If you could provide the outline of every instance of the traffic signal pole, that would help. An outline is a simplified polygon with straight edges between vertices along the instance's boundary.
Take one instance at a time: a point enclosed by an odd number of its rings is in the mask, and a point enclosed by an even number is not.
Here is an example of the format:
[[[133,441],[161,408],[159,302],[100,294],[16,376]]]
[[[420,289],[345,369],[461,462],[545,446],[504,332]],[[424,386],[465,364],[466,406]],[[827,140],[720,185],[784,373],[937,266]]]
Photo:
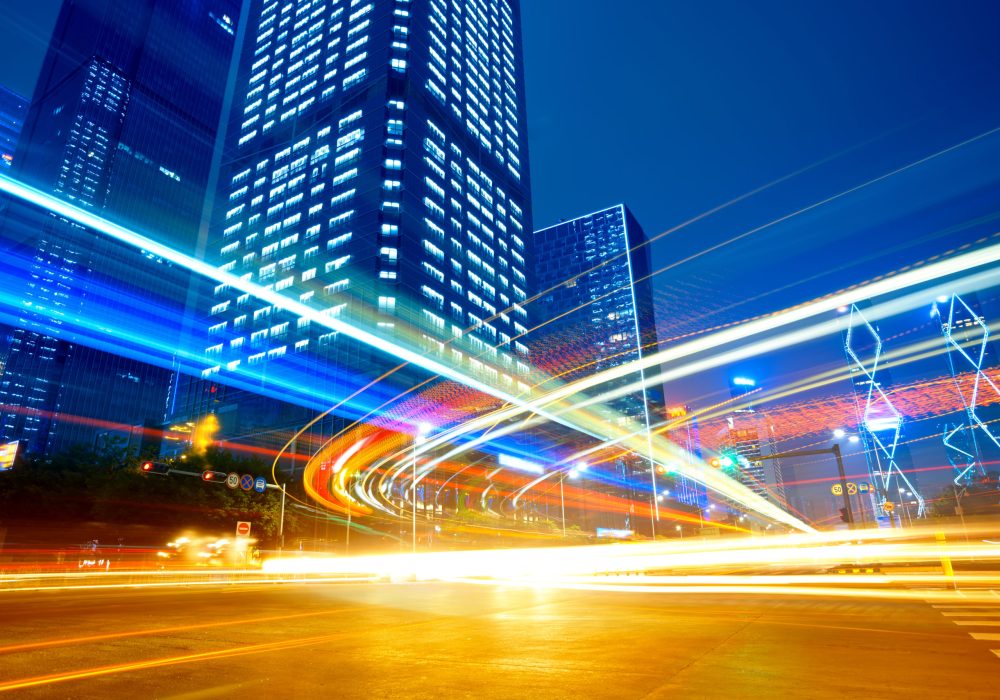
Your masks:
[[[839,444],[835,443],[830,449],[833,453],[836,459],[839,477],[842,490],[842,496],[848,519],[847,521],[849,529],[854,529],[855,522],[852,508],[851,499],[848,490],[845,469]]]
[[[781,459],[799,456],[815,456],[833,454],[836,460],[842,497],[847,518],[848,529],[854,529],[855,523],[851,500],[848,493],[845,469],[839,444],[835,443],[831,448],[821,449],[798,450],[770,455],[745,458],[749,461],[756,462]]]

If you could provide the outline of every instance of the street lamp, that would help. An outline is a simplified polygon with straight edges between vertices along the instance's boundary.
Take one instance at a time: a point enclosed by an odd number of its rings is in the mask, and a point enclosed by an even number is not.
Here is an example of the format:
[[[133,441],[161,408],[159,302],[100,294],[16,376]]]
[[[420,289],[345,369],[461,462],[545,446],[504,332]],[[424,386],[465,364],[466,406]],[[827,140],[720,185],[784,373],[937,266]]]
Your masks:
[[[417,476],[416,447],[425,442],[433,427],[426,423],[419,423],[417,426],[417,432],[414,438],[411,451],[412,473],[412,551],[415,555],[417,548]]]
[[[675,529],[679,534],[679,535],[682,540],[684,536],[683,534],[683,530],[681,526],[682,525],[677,524],[676,526],[675,524]]]
[[[587,470],[587,465],[584,463],[578,463],[577,465],[567,470],[564,470],[560,476],[559,482],[562,528],[563,537],[566,538],[566,525],[563,483],[566,477],[574,479],[578,477],[580,473]]]

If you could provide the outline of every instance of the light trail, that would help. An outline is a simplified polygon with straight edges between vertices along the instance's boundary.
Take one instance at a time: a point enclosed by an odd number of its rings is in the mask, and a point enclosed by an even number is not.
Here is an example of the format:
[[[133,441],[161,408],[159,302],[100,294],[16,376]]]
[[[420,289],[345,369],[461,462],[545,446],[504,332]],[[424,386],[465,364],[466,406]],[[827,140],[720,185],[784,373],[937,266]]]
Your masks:
[[[430,580],[465,578],[480,578],[536,582],[573,577],[628,573],[713,569],[735,566],[763,567],[828,566],[861,562],[902,563],[917,561],[940,561],[944,556],[957,561],[974,560],[986,562],[1000,560],[1000,551],[990,543],[939,542],[934,539],[936,532],[958,537],[977,530],[953,527],[943,530],[912,528],[892,530],[876,529],[705,541],[672,540],[668,542],[632,543],[603,546],[582,546],[358,556],[354,557],[295,559],[270,559],[263,563],[263,572],[283,574],[366,574],[380,578]],[[922,536],[929,541],[905,541]]]
[[[349,631],[325,635],[240,646],[204,652],[157,658],[66,672],[46,674],[32,677],[0,682],[0,692],[9,692],[77,680],[84,680],[108,675],[132,672],[192,663],[286,650],[330,642],[350,636]]]
[[[60,646],[73,645],[138,637],[168,634],[206,629],[287,621],[296,619],[320,617],[338,614],[349,610],[352,608],[336,608],[334,609],[302,613],[241,618],[216,622],[200,623],[131,630],[101,634],[62,638],[33,642],[0,646],[0,654],[8,654]]]

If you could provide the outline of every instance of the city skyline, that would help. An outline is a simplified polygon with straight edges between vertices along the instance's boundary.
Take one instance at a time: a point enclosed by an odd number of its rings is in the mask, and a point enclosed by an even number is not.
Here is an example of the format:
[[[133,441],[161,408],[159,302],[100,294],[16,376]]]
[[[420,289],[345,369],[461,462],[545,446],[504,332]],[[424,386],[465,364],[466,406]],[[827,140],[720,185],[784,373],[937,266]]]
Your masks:
[[[847,0],[830,6],[793,1],[531,0],[12,0],[0,10],[7,32],[0,48],[0,531],[0,689],[34,697],[280,697],[739,698],[844,698],[891,692],[913,698],[993,697],[1000,646],[1000,101],[999,7],[984,0]]]
[[[991,174],[981,169],[965,169],[961,176],[943,188],[935,183],[938,208],[934,218],[920,216],[920,208],[910,206],[904,196],[921,190],[930,182],[936,183],[943,172],[962,167],[996,148],[995,138],[991,133],[927,155],[925,158],[861,182],[843,179],[842,185],[847,189],[831,190],[830,184],[837,184],[838,177],[830,177],[829,164],[839,164],[844,157],[853,158],[852,149],[847,154],[834,154],[824,162],[806,168],[770,188],[765,188],[748,199],[759,206],[759,200],[765,201],[790,182],[799,188],[802,179],[824,177],[827,197],[792,211],[777,220],[746,228],[749,224],[742,222],[730,239],[714,244],[690,256],[689,250],[696,241],[711,242],[714,230],[720,228],[716,216],[725,222],[733,213],[727,208],[679,227],[648,236],[651,242],[638,249],[643,256],[648,255],[652,263],[640,279],[630,280],[637,286],[649,284],[654,289],[650,308],[656,308],[661,349],[687,337],[687,326],[695,321],[703,328],[713,326],[704,322],[711,318],[718,328],[741,319],[752,309],[758,313],[774,313],[775,305],[788,290],[805,291],[808,284],[811,293],[821,296],[839,289],[831,284],[849,285],[874,264],[885,265],[893,255],[894,264],[910,263],[912,265],[922,261],[917,257],[938,250],[941,243],[947,241],[950,246],[971,240],[987,231],[988,219],[981,218],[990,205],[967,193],[991,182]],[[523,237],[526,221],[530,230],[530,209],[526,200],[527,184],[518,205],[516,196],[508,207],[508,190],[497,187],[496,194],[490,194],[498,177],[508,177],[507,172],[513,173],[518,183],[521,177],[519,152],[525,132],[519,124],[523,121],[514,111],[506,115],[497,107],[497,117],[492,125],[488,109],[477,115],[476,109],[468,114],[476,118],[465,122],[461,138],[477,138],[484,146],[489,145],[500,170],[476,183],[480,190],[485,183],[487,195],[474,197],[477,212],[486,206],[491,216],[502,215],[497,228],[506,236],[512,226],[520,233],[510,234],[516,250],[501,262],[513,269],[511,277],[501,273],[497,279],[506,280],[504,285],[495,284],[496,268],[478,254],[468,264],[482,265],[488,280],[478,272],[466,275],[461,261],[452,280],[450,272],[424,259],[419,269],[412,257],[403,253],[405,233],[397,244],[387,238],[399,235],[399,231],[415,231],[421,225],[441,238],[445,230],[424,216],[423,224],[418,219],[403,225],[394,221],[391,209],[398,209],[404,218],[419,209],[419,202],[405,205],[392,197],[393,192],[401,192],[403,198],[417,194],[419,175],[414,173],[412,181],[405,179],[411,168],[403,168],[406,158],[392,158],[388,150],[381,157],[381,167],[384,171],[372,189],[358,195],[358,189],[351,187],[332,197],[330,205],[344,210],[334,212],[326,227],[344,227],[343,241],[352,251],[320,261],[324,263],[323,274],[344,272],[323,287],[323,295],[342,295],[348,302],[356,297],[359,304],[337,304],[333,307],[352,323],[365,323],[379,316],[378,334],[393,335],[391,316],[405,320],[414,329],[429,324],[431,331],[423,330],[426,349],[433,350],[433,342],[453,344],[452,353],[464,353],[456,345],[467,342],[450,339],[465,332],[453,322],[450,334],[443,313],[453,311],[462,313],[462,319],[472,328],[470,337],[473,346],[477,341],[481,347],[473,347],[470,355],[490,353],[492,344],[514,346],[514,354],[521,354],[521,360],[510,359],[511,375],[501,369],[495,377],[483,375],[486,380],[508,382],[509,387],[519,386],[513,374],[525,375],[529,367],[522,362],[526,354],[517,348],[528,329],[528,315],[532,309],[544,307],[544,293],[540,301],[527,301],[529,287],[522,253],[527,253]],[[258,275],[270,278],[272,265],[275,273],[280,262],[286,275],[279,280],[275,274],[274,286],[303,286],[303,294],[316,293],[306,288],[314,285],[304,285],[308,274],[310,283],[319,274],[319,267],[303,270],[303,280],[295,281],[297,267],[311,248],[303,248],[303,258],[300,262],[297,248],[303,244],[299,232],[290,230],[299,226],[303,216],[317,217],[324,210],[325,202],[321,182],[312,188],[309,200],[289,192],[286,197],[281,184],[268,169],[267,159],[252,161],[256,153],[233,162],[232,155],[241,149],[256,149],[258,139],[274,138],[264,132],[281,129],[281,116],[295,125],[293,134],[285,134],[276,140],[284,147],[275,152],[275,160],[291,158],[296,145],[302,150],[309,147],[309,141],[321,139],[320,134],[329,135],[323,123],[316,126],[316,134],[305,135],[297,130],[300,120],[309,121],[315,99],[301,93],[304,88],[308,92],[318,85],[318,81],[302,83],[303,78],[289,75],[283,88],[270,87],[266,94],[270,100],[280,98],[282,90],[294,90],[278,112],[278,105],[268,107],[267,113],[255,113],[256,105],[263,109],[262,85],[253,85],[266,77],[267,62],[272,61],[277,65],[284,61],[266,45],[262,56],[247,56],[237,81],[233,118],[228,120],[227,165],[222,169],[220,188],[223,197],[228,198],[231,206],[217,206],[208,231],[209,248],[217,247],[221,256],[218,262],[226,272],[239,271],[241,276]],[[795,363],[804,353],[778,352],[756,358],[719,366],[695,378],[676,381],[666,391],[664,401],[668,404],[678,400],[697,408],[713,404],[730,377],[749,369],[749,373],[760,378],[763,383],[779,387],[792,381],[797,370]],[[321,338],[306,337],[308,331],[304,334],[282,329],[287,322],[266,322],[266,328],[255,328],[251,340],[259,346],[258,352],[249,354],[231,343],[242,339],[235,336],[229,338],[228,320],[222,320],[223,344],[207,345],[210,354],[226,355],[225,361],[209,367],[202,377],[211,381],[214,373],[222,370],[224,364],[228,371],[237,369],[244,360],[261,362],[270,382],[279,381],[278,370],[270,370],[271,359],[275,366],[291,364],[279,358],[286,357],[290,347],[288,342],[276,344],[267,340],[276,332],[278,339],[294,336],[295,353]],[[423,200],[425,208],[433,215],[437,210],[432,205],[436,197],[443,202],[459,200],[454,196],[463,194],[461,181],[457,185],[446,184],[452,200],[447,200],[444,183],[448,176],[442,165],[453,169],[457,163],[460,172],[464,165],[481,175],[483,162],[493,162],[487,157],[485,161],[463,160],[462,148],[456,146],[449,131],[432,117],[442,118],[432,113],[427,122],[428,133],[423,143],[428,154],[423,157],[427,172],[422,176],[429,193]],[[340,172],[340,168],[360,164],[364,154],[366,132],[369,137],[373,129],[379,129],[383,118],[367,116],[364,108],[354,109],[344,115],[328,118],[337,123],[337,156],[334,164],[339,177],[348,177],[347,181],[334,180],[334,187],[351,184],[357,174],[357,167]],[[379,12],[366,7],[355,9],[337,27],[357,34],[357,37],[352,36],[352,57],[346,59],[343,69],[358,67],[338,85],[324,88],[327,101],[338,92],[366,86],[368,63],[373,60],[363,46],[372,19],[381,19]],[[375,242],[377,251],[356,247],[362,244],[351,238],[356,216],[363,219],[366,212],[350,207],[354,200],[367,202],[371,193],[380,193],[381,199],[377,204],[377,222],[381,233]],[[263,194],[248,197],[249,186],[242,182],[251,180],[249,166],[259,168],[264,163],[264,177],[253,175],[254,190],[268,185],[268,220],[278,216],[282,221],[267,223],[266,235],[276,235],[275,224],[282,228],[289,227],[288,235],[283,234],[280,241],[258,246],[255,233],[249,229],[264,224],[260,213],[250,211],[264,204]],[[389,72],[388,93],[392,91],[392,79],[406,80],[411,67],[405,56],[410,50],[405,23],[394,25],[400,36],[395,37],[391,55],[377,57],[376,63],[384,61]],[[405,115],[398,118],[387,115],[384,149],[403,148],[403,135],[412,132],[404,116],[410,112],[411,99],[388,99],[387,104],[390,111],[394,108]],[[760,264],[761,256],[781,261],[790,269],[808,261],[808,272],[804,279],[790,280],[784,287],[771,288],[768,274],[755,274],[754,260],[762,272],[768,267]],[[512,106],[522,102],[524,98],[515,93],[506,96],[503,79],[491,82],[484,77],[492,71],[499,77],[502,51],[494,47],[495,54],[491,59],[496,70],[486,69],[476,90],[486,99],[494,91],[493,97],[497,106],[506,101]],[[810,372],[843,368],[842,350],[836,342],[814,342],[810,347],[816,349],[816,354],[810,358]],[[446,55],[440,55],[431,47],[428,69],[431,75],[425,84],[431,94],[446,108],[442,111],[446,121],[451,115],[447,109],[448,95],[440,86],[435,94],[431,84],[442,79],[447,86],[447,77],[441,68],[434,69],[434,57],[449,70],[447,46],[442,38],[437,39]],[[364,386],[364,371],[352,379],[346,373],[337,379],[344,388],[325,389],[316,384],[309,389],[319,389],[312,410],[317,410],[324,403]],[[218,392],[211,382],[202,385],[205,401],[200,410],[214,412],[230,391]],[[459,12],[455,17],[461,19],[461,11],[445,3],[430,8],[443,20],[433,20],[431,32],[436,28],[446,33],[449,12]],[[285,13],[296,13],[297,4],[278,7],[262,3],[252,4],[253,11],[276,12],[277,22],[292,21],[284,18]],[[733,270],[719,269],[716,249],[730,255],[736,250],[743,265]],[[247,53],[255,53],[260,48],[253,43],[255,36],[266,44],[269,39],[267,26],[248,29]],[[496,251],[492,244],[484,244],[480,234],[461,240],[463,232],[453,244],[471,248],[474,244],[496,256]],[[345,277],[354,267],[375,264],[369,272],[378,273],[374,284],[357,281],[365,276]],[[720,283],[732,284],[737,279],[741,293],[735,302],[713,291]],[[370,378],[379,372],[366,351],[355,353],[358,366],[365,366]],[[784,437],[792,443],[833,429],[831,426],[816,426],[812,431]],[[447,256],[431,239],[422,240],[425,251],[440,262]],[[866,199],[876,200],[882,209],[875,219],[866,218],[862,227],[851,222],[860,216],[870,217],[871,205]],[[220,28],[232,30],[232,18],[225,11],[212,15]],[[490,241],[496,233],[477,216],[469,219]],[[251,423],[234,432],[249,435],[264,429],[264,422]],[[869,251],[857,247],[866,237],[877,236],[880,244]],[[937,428],[928,424],[924,432],[909,436],[920,441],[932,437]],[[327,50],[332,52],[327,59],[339,61],[339,49],[333,47],[345,38],[330,41]],[[496,315],[510,326],[505,332],[494,327],[489,319]],[[781,246],[782,237],[799,235],[797,247]],[[303,5],[300,10],[321,18],[323,8]],[[818,399],[837,391],[835,387],[818,389],[811,395]],[[499,14],[492,21],[497,28],[506,27],[510,20],[510,13],[506,15],[506,23]],[[913,236],[913,230],[903,235],[892,232],[905,223],[921,235]],[[905,368],[904,372],[913,372],[915,377],[926,370],[921,364]],[[302,417],[288,419],[287,426],[281,426],[278,435],[292,428]],[[219,308],[227,303],[220,300],[213,305],[212,315],[229,313]],[[514,135],[508,144],[499,135],[505,131],[505,122],[511,121],[506,127]],[[337,74],[330,63],[322,80],[333,80]],[[309,226],[313,238],[319,238],[323,223]],[[832,251],[825,247],[835,232],[838,246]],[[466,313],[463,304],[470,303],[483,310]],[[247,235],[255,239],[251,247],[250,238],[243,240],[239,229],[247,226]],[[226,285],[217,285],[216,296],[226,297]],[[511,321],[501,309],[505,309],[508,316],[524,312],[520,320]],[[180,418],[195,421],[199,414],[179,414]],[[817,253],[822,251],[824,265],[814,265]],[[306,389],[303,379],[294,380],[300,392]],[[243,380],[242,388],[251,388],[255,379]],[[472,373],[498,372],[488,366]],[[396,288],[404,291],[404,294],[381,293]],[[293,111],[287,105],[302,96]],[[502,367],[506,358],[502,351],[497,356]],[[523,81],[510,82],[516,92]],[[397,8],[403,14],[394,17],[408,17],[408,10]],[[336,333],[323,333],[327,339],[337,338]],[[494,134],[496,149],[486,134]],[[418,286],[417,280],[430,276],[425,283]],[[985,299],[987,309],[993,303],[992,297]],[[801,238],[801,233],[808,228],[810,236]],[[218,334],[220,323],[210,324]],[[272,420],[273,414],[265,411],[266,420]],[[498,293],[498,285],[511,290]],[[362,223],[366,229],[371,228],[366,218]],[[454,78],[461,85],[461,71]],[[392,177],[393,171],[399,171],[400,179]],[[470,64],[470,76],[478,77]],[[250,299],[245,293],[235,300]],[[311,370],[305,367],[303,377],[307,377]],[[882,143],[881,137],[874,139],[875,145]],[[450,151],[442,149],[442,138]],[[936,454],[944,448],[940,446],[933,448]],[[450,163],[452,150],[457,161]],[[862,171],[849,173],[853,179]],[[260,257],[262,266],[258,269],[256,259]],[[777,372],[766,368],[782,366]],[[305,41],[316,43],[309,34]],[[346,368],[350,363],[333,363]],[[296,29],[296,35],[310,30]],[[444,221],[443,207],[438,218]],[[368,214],[374,214],[375,208],[369,207]],[[302,64],[302,70],[315,70]],[[484,14],[482,27],[488,26]],[[744,202],[735,202],[737,210]],[[550,280],[558,287],[559,279]],[[324,31],[318,23],[316,32]],[[287,206],[297,211],[285,212]],[[241,237],[240,242],[227,239]],[[518,301],[527,302],[522,309]],[[328,246],[340,237],[326,242]],[[310,53],[314,61],[318,53]],[[477,292],[465,288],[475,286]],[[275,80],[284,76],[275,73]],[[299,63],[290,64],[298,70]],[[295,163],[302,161],[302,157],[294,160]],[[355,61],[347,67],[346,61]],[[247,197],[248,202],[237,201]],[[284,386],[295,387],[294,382]],[[405,153],[412,153],[412,146]],[[513,185],[515,192],[520,185]],[[338,14],[337,8],[329,8]],[[454,220],[448,224],[454,228]],[[264,309],[256,309],[255,315]],[[525,156],[524,163],[531,161]]]

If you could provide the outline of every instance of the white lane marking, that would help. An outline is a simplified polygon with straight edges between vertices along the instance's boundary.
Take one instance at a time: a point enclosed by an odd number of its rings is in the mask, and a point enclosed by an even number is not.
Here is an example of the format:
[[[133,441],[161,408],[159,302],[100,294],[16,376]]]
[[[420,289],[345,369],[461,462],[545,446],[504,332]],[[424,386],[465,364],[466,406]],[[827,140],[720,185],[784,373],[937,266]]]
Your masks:
[[[1000,626],[1000,620],[952,620],[953,623],[960,626]]]
[[[978,611],[972,612],[968,611],[942,612],[941,615],[948,617],[972,617],[976,616],[989,617],[1000,617],[1000,609],[993,611]]]
[[[994,633],[970,633],[970,636],[974,639],[981,641],[1000,641],[1000,634]]]
[[[999,657],[1000,657],[1000,649],[995,649],[990,651],[994,652],[993,653]]]

